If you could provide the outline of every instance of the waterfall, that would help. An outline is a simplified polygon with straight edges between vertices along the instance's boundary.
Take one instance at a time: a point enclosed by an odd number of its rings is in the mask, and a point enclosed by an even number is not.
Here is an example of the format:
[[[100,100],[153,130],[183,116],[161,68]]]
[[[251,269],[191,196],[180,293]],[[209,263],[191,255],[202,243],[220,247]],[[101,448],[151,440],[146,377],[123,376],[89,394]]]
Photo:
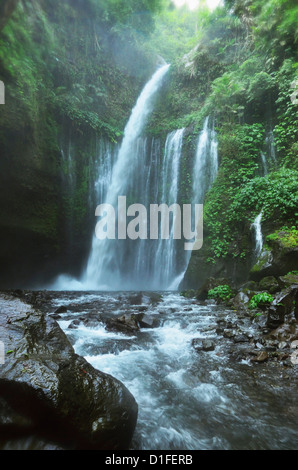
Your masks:
[[[206,193],[211,187],[217,175],[218,169],[218,145],[217,138],[213,122],[210,128],[210,119],[208,116],[204,122],[203,129],[199,136],[193,172],[193,204],[203,203]]]
[[[269,172],[269,169],[273,167],[275,164],[277,159],[276,156],[276,151],[273,132],[270,128],[270,130],[266,132],[266,136],[263,149],[261,152],[260,156],[261,160],[261,170],[262,176],[266,176]]]
[[[204,120],[203,128],[198,138],[192,174],[192,198],[191,202],[194,209],[195,204],[203,204],[207,192],[211,187],[217,176],[219,164],[218,157],[218,146],[217,135],[215,129],[215,124],[214,119],[210,127],[210,118],[209,116]],[[191,255],[191,251],[185,251],[184,256],[183,269],[175,278],[170,287],[171,290],[176,290],[179,286],[183,279],[189,263]]]
[[[272,163],[275,163],[276,161],[276,151],[275,146],[274,135],[272,129],[270,129],[267,133],[265,141],[266,148],[267,154]]]
[[[262,172],[263,177],[264,175],[265,177],[268,173],[268,168],[267,159],[265,154],[262,150],[261,155]]]
[[[216,177],[218,170],[218,143],[214,124],[208,116],[204,122],[203,130],[199,133],[195,156],[183,153],[185,129],[178,129],[168,134],[163,146],[160,139],[143,137],[142,133],[154,102],[154,98],[169,67],[168,65],[158,70],[147,84],[141,94],[126,126],[123,141],[119,148],[101,139],[97,143],[97,158],[93,161],[95,170],[92,178],[93,190],[91,197],[91,207],[106,203],[114,207],[117,218],[118,196],[125,196],[128,204],[119,211],[119,219],[124,215],[128,222],[127,206],[132,204],[142,204],[147,210],[147,218],[150,211],[150,204],[165,204],[169,207],[176,203],[181,206],[182,186],[188,184],[189,204],[202,204],[206,194]],[[161,219],[159,218],[158,237],[152,240],[149,236],[148,224],[146,224],[146,236],[140,236],[135,240],[117,235],[115,239],[106,238],[100,241],[94,234],[86,267],[79,281],[66,276],[60,276],[52,288],[60,290],[176,290],[182,280],[190,259],[191,252],[184,250],[183,241],[174,236],[175,214],[170,213],[169,224],[169,233],[166,239],[161,236]],[[181,181],[182,162],[189,167],[189,179]]]
[[[141,94],[132,112],[129,120],[125,129],[123,141],[119,151],[117,160],[113,167],[110,184],[106,194],[105,202],[115,207],[118,200],[118,196],[126,196],[129,192],[133,181],[138,181],[138,178],[146,175],[145,168],[140,168],[141,172],[138,176],[135,174],[135,170],[139,163],[140,152],[144,153],[140,160],[144,160],[146,140],[139,138],[146,124],[149,115],[153,108],[154,100],[156,94],[169,68],[169,65],[165,65],[157,71],[146,85]],[[86,289],[112,288],[125,288],[126,286],[129,269],[129,264],[126,265],[125,272],[121,271],[127,258],[127,251],[124,249],[126,240],[98,240],[94,235],[91,251],[86,270],[81,280]],[[133,201],[135,202],[142,203],[142,201]],[[136,253],[133,258],[137,258]],[[136,179],[133,178],[134,174]]]
[[[165,150],[165,155],[162,170],[162,191],[160,203],[166,203],[170,206],[174,204],[178,203],[179,179],[180,162],[181,158],[183,141],[184,129],[180,129],[169,134],[166,141]],[[155,256],[154,271],[156,278],[157,285],[161,286],[168,289],[172,284],[177,274],[177,246],[180,242],[174,239],[175,215],[171,222],[169,240],[159,239]]]
[[[175,219],[170,222],[169,231],[169,239],[164,240],[160,237],[156,240],[141,239],[137,240],[106,240],[102,241],[96,240],[99,244],[104,244],[107,251],[103,254],[104,264],[97,278],[102,288],[125,289],[167,289],[172,283],[177,273],[177,256],[179,241],[173,238]],[[159,140],[140,137],[135,141],[132,149],[134,157],[134,166],[131,170],[131,177],[126,184],[126,193],[128,197],[133,194],[134,198],[148,209],[151,203],[161,204],[165,203],[169,206],[178,202],[179,182],[184,129],[180,129],[172,132],[167,136],[163,152]],[[97,249],[90,256],[83,283],[90,286],[89,281],[92,270],[97,277],[99,261],[97,257],[99,254]]]
[[[262,219],[262,211],[256,218],[253,224],[252,225],[253,230],[254,228],[255,234],[255,245],[256,243],[255,252],[258,257],[261,253],[263,248],[263,239],[261,223]]]

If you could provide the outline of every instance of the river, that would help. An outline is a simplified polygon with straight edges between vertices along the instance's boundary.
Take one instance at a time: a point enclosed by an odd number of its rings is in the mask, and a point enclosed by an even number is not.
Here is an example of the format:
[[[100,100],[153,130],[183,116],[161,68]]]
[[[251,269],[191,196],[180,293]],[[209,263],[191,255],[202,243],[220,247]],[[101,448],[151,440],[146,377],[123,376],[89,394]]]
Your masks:
[[[152,293],[110,292],[49,292],[44,308],[50,313],[54,313],[60,305],[66,307],[68,311],[60,315],[58,321],[78,354],[83,356],[95,367],[121,380],[133,394],[139,406],[139,418],[132,445],[133,450],[193,450],[296,449],[298,442],[298,428],[297,381],[288,369],[278,363],[254,364],[250,361],[233,355],[237,349],[248,345],[237,345],[220,335],[217,328],[221,321],[238,322],[235,312],[214,304],[187,299],[175,292]],[[157,319],[160,324],[154,328],[143,328],[132,334],[107,330],[105,324],[106,319],[124,314],[143,312]],[[192,345],[193,338],[204,338],[214,341],[215,351],[196,351]],[[251,321],[242,319],[242,329],[249,335],[252,331]]]

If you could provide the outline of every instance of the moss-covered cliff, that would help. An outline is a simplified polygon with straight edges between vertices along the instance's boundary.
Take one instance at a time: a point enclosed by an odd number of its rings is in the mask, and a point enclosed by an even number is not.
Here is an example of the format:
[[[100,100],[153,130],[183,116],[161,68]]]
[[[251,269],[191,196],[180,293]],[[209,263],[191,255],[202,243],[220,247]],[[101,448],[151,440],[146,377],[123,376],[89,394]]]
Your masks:
[[[210,115],[216,121],[220,167],[217,179],[204,200],[204,244],[202,250],[193,253],[182,287],[198,288],[209,276],[230,278],[238,284],[248,278],[250,269],[256,260],[255,247],[255,235],[252,225],[258,214],[262,213],[262,227],[264,239],[274,231],[283,228],[292,231],[297,228],[298,203],[297,168],[297,140],[298,108],[293,91],[297,82],[297,56],[296,49],[297,33],[294,27],[295,7],[292,1],[283,6],[278,2],[268,2],[245,2],[232,1],[226,2],[231,9],[218,9],[206,18],[206,13],[201,12],[202,25],[198,35],[198,42],[191,52],[179,58],[172,66],[171,78],[148,127],[148,131],[154,134],[181,127],[188,127],[188,141],[195,143],[206,116]],[[276,31],[268,31],[268,22],[276,25]],[[193,147],[188,146],[190,152],[194,155]]]
[[[0,261],[1,267],[0,280],[1,286],[23,285],[34,280],[41,282],[53,274],[62,271],[78,272],[87,254],[90,241],[92,211],[88,214],[89,189],[92,178],[92,163],[96,155],[96,142],[101,137],[114,142],[120,139],[126,122],[140,90],[155,67],[154,58],[149,60],[141,46],[141,41],[133,37],[134,25],[127,11],[120,15],[113,2],[73,1],[58,2],[21,0],[6,10],[5,24],[0,37],[0,78],[6,85],[6,104],[0,109],[0,143],[1,147],[0,172],[1,195],[0,200],[1,219],[0,224]],[[73,166],[71,170],[64,162],[63,155],[71,140]],[[67,191],[66,181],[70,170],[75,181],[75,195]],[[152,13],[148,7],[146,19],[139,34],[146,34]]]

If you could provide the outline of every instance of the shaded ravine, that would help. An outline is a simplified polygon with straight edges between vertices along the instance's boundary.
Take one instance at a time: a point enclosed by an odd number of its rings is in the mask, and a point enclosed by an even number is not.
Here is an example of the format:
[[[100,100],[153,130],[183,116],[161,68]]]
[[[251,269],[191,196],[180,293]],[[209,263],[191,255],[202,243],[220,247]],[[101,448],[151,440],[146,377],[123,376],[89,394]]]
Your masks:
[[[236,345],[216,332],[220,321],[236,322],[237,318],[234,312],[217,305],[188,300],[175,293],[159,293],[120,293],[49,293],[51,312],[61,305],[67,306],[68,312],[62,315],[59,322],[78,354],[84,356],[94,367],[115,377],[125,384],[139,404],[139,418],[132,445],[132,449],[163,450],[272,449],[294,449],[298,441],[296,392],[297,380],[291,381],[287,371],[275,364],[263,364],[251,365],[249,361],[233,359],[235,353],[246,345]],[[123,314],[145,312],[160,322],[158,327],[140,330],[127,334],[106,329],[106,320]],[[215,350],[196,352],[191,343],[194,338],[205,338],[214,342]],[[251,320],[241,320],[242,328],[249,337],[252,332]],[[75,327],[72,320],[77,320]]]

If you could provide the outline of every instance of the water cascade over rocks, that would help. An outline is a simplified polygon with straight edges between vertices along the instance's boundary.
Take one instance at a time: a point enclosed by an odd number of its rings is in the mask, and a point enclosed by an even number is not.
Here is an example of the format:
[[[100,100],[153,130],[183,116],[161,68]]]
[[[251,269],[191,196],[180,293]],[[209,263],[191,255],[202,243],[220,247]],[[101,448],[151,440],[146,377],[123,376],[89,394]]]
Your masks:
[[[198,137],[195,155],[189,157],[184,153],[185,135],[184,127],[168,134],[163,145],[161,139],[143,136],[143,131],[150,113],[153,109],[156,96],[169,69],[169,65],[165,65],[157,71],[145,86],[128,121],[120,148],[103,141],[98,142],[98,156],[95,162],[94,190],[90,198],[90,206],[94,208],[100,204],[110,204],[115,210],[115,228],[118,229],[122,216],[129,225],[132,216],[137,214],[128,213],[127,208],[132,205],[143,205],[147,212],[147,221],[144,227],[139,222],[137,239],[130,239],[126,234],[121,236],[119,228],[114,239],[98,239],[94,233],[89,257],[85,270],[78,281],[62,274],[50,288],[57,290],[177,290],[189,263],[191,251],[185,250],[183,241],[176,236],[174,230],[177,215],[170,210],[173,205],[180,204],[182,221],[182,208],[186,198],[182,195],[185,184],[183,173],[187,160],[190,167],[190,181],[186,181],[190,188],[190,199],[187,203],[192,205],[192,222],[194,226],[194,204],[203,204],[205,195],[215,180],[218,170],[218,145],[214,122],[208,117],[204,120],[203,128]],[[152,240],[149,224],[150,220],[150,207],[153,203],[159,207],[164,204],[169,208],[168,217],[168,236],[161,237],[161,221],[160,218],[158,235]],[[120,199],[122,206],[118,207]]]

